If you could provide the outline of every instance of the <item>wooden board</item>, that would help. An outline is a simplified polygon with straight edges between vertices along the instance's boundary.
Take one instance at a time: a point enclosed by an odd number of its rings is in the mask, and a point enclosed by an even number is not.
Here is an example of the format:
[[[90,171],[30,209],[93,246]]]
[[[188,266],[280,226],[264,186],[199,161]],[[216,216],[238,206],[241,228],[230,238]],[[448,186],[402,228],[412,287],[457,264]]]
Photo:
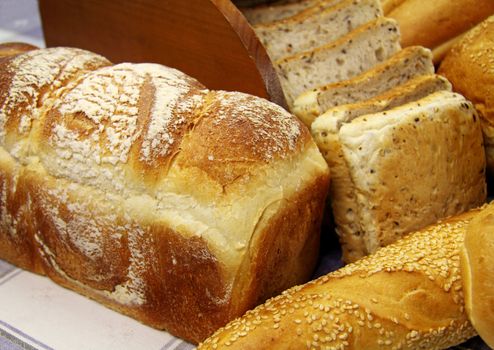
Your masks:
[[[155,62],[176,68],[196,78],[209,88],[240,91],[260,96],[286,107],[280,84],[270,60],[254,32],[238,9],[228,0],[122,0],[118,1],[98,0],[39,0],[43,29],[47,46],[73,46],[93,51],[105,56],[114,62]]]

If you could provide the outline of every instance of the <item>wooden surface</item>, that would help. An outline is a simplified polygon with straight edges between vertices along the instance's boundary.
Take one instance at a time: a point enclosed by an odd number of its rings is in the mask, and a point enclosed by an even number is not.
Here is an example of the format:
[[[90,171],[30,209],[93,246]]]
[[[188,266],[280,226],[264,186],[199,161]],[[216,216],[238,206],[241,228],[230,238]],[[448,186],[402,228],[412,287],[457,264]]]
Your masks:
[[[237,90],[266,98],[281,105],[286,106],[281,87],[273,67],[262,45],[241,13],[229,0],[122,0],[118,1],[96,0],[39,0],[43,29],[47,46],[72,46],[86,49],[102,54],[114,62],[156,62],[176,68],[196,78],[211,89]]]

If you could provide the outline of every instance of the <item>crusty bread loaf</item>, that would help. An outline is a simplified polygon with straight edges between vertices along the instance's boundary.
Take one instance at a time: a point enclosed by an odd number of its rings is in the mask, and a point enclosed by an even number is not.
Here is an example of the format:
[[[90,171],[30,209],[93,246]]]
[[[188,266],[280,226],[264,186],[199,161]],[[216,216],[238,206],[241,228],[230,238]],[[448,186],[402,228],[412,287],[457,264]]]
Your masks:
[[[482,123],[486,150],[488,172],[494,176],[494,65],[493,67],[494,53],[493,49],[494,43],[494,17],[493,15],[469,32],[456,44],[442,62],[438,72],[447,77],[452,83],[454,90],[462,94],[472,101],[480,116]]]
[[[265,47],[272,61],[278,60],[284,57],[292,55],[315,48],[335,40],[342,36],[347,34],[357,27],[373,20],[382,15],[380,4],[379,0],[344,0],[333,6],[328,7],[328,3],[322,2],[303,11],[296,15],[289,18],[254,27],[256,33]]]
[[[456,345],[475,335],[475,331],[468,320],[464,305],[460,267],[460,249],[468,223],[480,212],[474,210],[421,230],[359,261],[304,285],[295,287],[272,299],[221,329],[199,346],[198,350],[217,349],[343,349],[348,350],[401,349],[405,350],[426,349],[430,350],[443,349]]]
[[[404,47],[414,45],[421,45],[432,49],[468,30],[489,16],[494,13],[494,1],[490,0],[436,0],[432,1],[414,0],[407,0],[386,15],[392,18],[396,19],[399,24],[402,37],[402,44]]]
[[[308,279],[316,262],[320,224],[328,181],[328,168],[304,126],[283,109],[262,99],[245,94],[206,90],[199,82],[176,70],[155,64],[121,64],[113,66],[104,58],[81,50],[61,48],[30,51],[0,62],[0,194],[0,257],[26,269],[48,275],[56,282],[148,324],[196,343],[231,319],[290,286]]]
[[[465,237],[461,251],[461,268],[466,307],[467,313],[471,322],[476,330],[485,342],[492,348],[494,348],[494,251],[494,207],[491,206],[475,217],[471,222],[466,231]]]
[[[310,7],[318,4],[322,0],[299,0],[299,1],[284,3],[277,3],[266,5],[260,5],[248,8],[241,8],[242,12],[250,24],[252,25],[268,23],[290,17]],[[335,3],[342,0],[325,0],[324,2],[330,3]]]
[[[426,75],[412,80],[408,83],[397,87],[375,98],[358,103],[339,106],[329,110],[315,120],[312,126],[312,133],[318,146],[330,167],[332,176],[330,191],[331,204],[337,232],[340,238],[343,254],[343,260],[347,262],[354,261],[366,254],[367,250],[364,243],[362,230],[355,215],[358,211],[355,188],[351,179],[350,170],[344,158],[339,137],[339,131],[343,124],[349,122],[362,115],[380,112],[420,99],[435,91],[446,90],[451,90],[451,86],[447,80],[437,75]]]
[[[304,52],[276,61],[275,65],[289,107],[293,106],[294,99],[304,92],[331,83],[351,78],[363,72],[384,61],[400,49],[399,39],[400,35],[395,21],[387,18],[378,18],[377,20],[361,26],[348,34],[329,44],[310,51]]]
[[[388,245],[408,233],[435,222],[441,218],[460,213],[484,203],[486,196],[485,171],[485,158],[479,118],[472,105],[460,95],[447,91],[440,91],[414,102],[383,112],[362,116],[342,126],[339,132],[343,153],[356,194],[357,212],[353,214],[360,228],[366,249],[364,255],[376,251],[379,247]]]
[[[292,112],[304,122],[309,127],[317,116],[321,115],[327,110],[338,105],[347,104],[369,99],[419,76],[434,73],[434,68],[431,59],[431,54],[430,50],[417,46],[412,46],[399,51],[384,62],[363,73],[350,79],[322,86],[303,93],[297,97],[293,104]]]

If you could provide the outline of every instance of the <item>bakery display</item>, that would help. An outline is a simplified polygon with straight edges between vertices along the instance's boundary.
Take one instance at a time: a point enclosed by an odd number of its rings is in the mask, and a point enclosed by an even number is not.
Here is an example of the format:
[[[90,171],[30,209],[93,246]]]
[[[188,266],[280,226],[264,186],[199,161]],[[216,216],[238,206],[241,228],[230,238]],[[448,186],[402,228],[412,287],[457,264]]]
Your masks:
[[[494,59],[494,17],[493,15],[467,33],[452,49],[440,65],[439,72],[450,80],[453,86],[454,90],[462,94],[472,101],[480,116],[483,131],[487,160],[487,168],[490,175],[494,174],[494,84],[493,82],[494,74],[492,62]]]
[[[464,302],[463,281],[461,273],[460,252],[469,223],[487,211],[492,212],[494,208],[492,204],[481,209],[476,209],[425,228],[355,263],[303,285],[292,288],[223,327],[201,345],[199,349],[363,349],[444,349],[458,344],[475,335],[476,331],[468,319]],[[482,304],[482,299],[473,302]],[[488,256],[494,255],[490,250]]]
[[[176,70],[156,64],[112,64],[103,57],[83,50],[67,48],[49,48],[7,57],[0,61],[0,118],[1,122],[0,173],[0,257],[25,269],[47,275],[56,282],[148,324],[193,342],[202,340],[220,326],[266,299],[293,285],[308,280],[316,263],[319,240],[319,228],[329,180],[327,165],[303,124],[280,107],[257,97],[240,93],[208,90],[196,80]]]

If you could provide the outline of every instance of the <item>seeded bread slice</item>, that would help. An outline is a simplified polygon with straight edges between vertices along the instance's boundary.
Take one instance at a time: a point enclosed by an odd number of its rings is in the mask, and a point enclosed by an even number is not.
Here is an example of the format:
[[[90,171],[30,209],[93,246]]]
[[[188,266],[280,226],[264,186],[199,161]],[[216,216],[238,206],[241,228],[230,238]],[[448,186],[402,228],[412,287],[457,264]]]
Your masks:
[[[335,1],[324,1],[289,18],[254,27],[256,33],[265,47],[271,59],[275,61],[284,57],[312,49],[333,41],[362,25],[375,19],[382,15],[380,0],[344,0],[334,5]]]
[[[293,2],[279,2],[269,5],[261,5],[253,7],[240,9],[246,18],[248,22],[252,25],[268,23],[290,17],[310,7],[318,4],[321,0],[301,0]]]
[[[315,118],[331,108],[340,105],[353,103],[371,98],[402,84],[418,76],[434,74],[434,67],[432,61],[432,55],[429,49],[418,46],[404,48],[384,62],[365,72],[351,79],[322,86],[303,93],[294,101],[292,111],[296,115],[309,127]]]
[[[275,64],[288,105],[292,108],[294,99],[305,91],[334,82],[351,78],[363,72],[384,61],[400,49],[400,35],[396,21],[382,17],[356,29],[350,33],[331,43],[309,51],[304,52],[276,61]]]
[[[354,261],[368,254],[362,236],[362,231],[355,217],[358,208],[356,200],[355,190],[350,176],[350,172],[344,160],[339,135],[339,131],[342,125],[362,115],[380,112],[407,103],[418,100],[436,91],[445,90],[451,90],[451,84],[441,76],[435,75],[427,75],[418,77],[383,94],[371,99],[358,103],[344,105],[332,108],[316,119],[312,125],[312,134],[319,148],[329,165],[332,173],[332,180],[330,188],[331,205],[338,235],[342,245],[343,257],[346,262]]]
[[[397,240],[411,231],[417,230],[441,219],[481,205],[486,200],[485,169],[485,157],[480,122],[472,105],[461,95],[446,91],[439,91],[419,100],[385,112],[362,116],[342,126],[339,133],[344,159],[349,169],[358,203],[356,218],[362,230],[366,251],[370,253]]]

